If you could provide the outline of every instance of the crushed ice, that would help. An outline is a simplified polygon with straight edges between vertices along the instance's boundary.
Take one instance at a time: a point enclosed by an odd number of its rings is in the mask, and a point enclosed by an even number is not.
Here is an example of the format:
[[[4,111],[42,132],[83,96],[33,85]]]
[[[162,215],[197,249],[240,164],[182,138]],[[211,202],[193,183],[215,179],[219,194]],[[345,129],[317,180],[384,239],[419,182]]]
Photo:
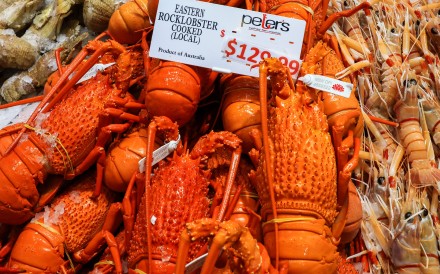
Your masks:
[[[31,221],[31,223],[35,223],[36,222],[41,218],[43,218],[43,223],[47,225],[58,225],[60,218],[63,214],[64,212],[65,206],[64,202],[61,202],[55,206],[49,207],[50,206],[45,206],[43,212],[38,212],[35,216]]]
[[[169,252],[168,248],[164,246],[160,246],[159,249],[161,253],[162,257],[162,262],[169,262],[171,257],[171,252]]]
[[[82,199],[81,200],[80,192],[76,190],[72,191],[71,191],[69,195],[70,200],[71,200],[76,204],[81,203]]]

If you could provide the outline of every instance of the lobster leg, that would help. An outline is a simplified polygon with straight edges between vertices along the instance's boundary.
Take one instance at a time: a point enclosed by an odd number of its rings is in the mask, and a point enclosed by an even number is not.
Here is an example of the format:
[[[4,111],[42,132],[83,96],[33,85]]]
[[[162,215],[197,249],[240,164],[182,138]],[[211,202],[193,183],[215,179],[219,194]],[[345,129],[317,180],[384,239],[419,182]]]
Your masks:
[[[96,197],[99,195],[101,188],[104,169],[105,159],[105,151],[104,147],[111,136],[111,132],[122,133],[127,130],[130,125],[128,122],[124,124],[111,124],[107,126],[101,128],[101,131],[98,136],[95,146],[83,161],[83,162],[76,167],[73,173],[65,175],[66,180],[73,179],[77,175],[82,173],[88,169],[93,164],[98,160],[97,165],[97,182],[95,191],[92,196]]]
[[[0,273],[8,274],[9,273],[23,273],[27,271],[23,269],[12,268],[4,267],[0,267]]]
[[[226,180],[226,186],[222,202],[219,213],[217,217],[218,222],[219,221],[223,221],[227,208],[234,181],[237,174],[238,167],[240,160],[242,149],[240,145],[239,147],[234,150],[232,157],[231,163],[229,169],[228,176]]]
[[[5,245],[2,246],[0,250],[0,262],[10,253],[18,237],[19,233],[17,227],[15,227],[10,231],[8,240]],[[0,273],[4,273],[2,272],[0,271]]]
[[[11,135],[11,134],[16,133],[21,130],[24,126],[23,122],[18,124],[16,124],[8,126],[0,130],[0,137]],[[4,156],[6,154],[5,152]],[[2,150],[3,152],[3,149]]]
[[[111,206],[107,215],[101,232],[95,235],[93,238],[84,249],[74,253],[75,260],[81,262],[86,262],[90,260],[100,249],[105,241],[110,249],[113,259],[117,273],[122,273],[122,266],[119,252],[117,243],[113,235],[110,231],[114,232],[122,221],[120,212],[121,212],[121,203],[115,203],[111,205]]]
[[[126,190],[122,203],[123,220],[124,224],[125,234],[125,242],[126,246],[125,247],[127,251],[129,248],[129,243],[132,236],[135,220],[135,214],[137,205],[134,198],[133,191],[134,184],[137,183],[138,187],[136,192],[140,193],[139,192],[140,186],[139,188],[139,183],[143,178],[141,173],[136,172],[132,176]]]
[[[64,180],[63,176],[53,175],[49,175],[48,177],[43,184],[39,186],[40,197],[34,209],[34,212],[38,212],[42,210],[43,210],[44,206],[48,204],[55,196],[62,185],[64,181]]]

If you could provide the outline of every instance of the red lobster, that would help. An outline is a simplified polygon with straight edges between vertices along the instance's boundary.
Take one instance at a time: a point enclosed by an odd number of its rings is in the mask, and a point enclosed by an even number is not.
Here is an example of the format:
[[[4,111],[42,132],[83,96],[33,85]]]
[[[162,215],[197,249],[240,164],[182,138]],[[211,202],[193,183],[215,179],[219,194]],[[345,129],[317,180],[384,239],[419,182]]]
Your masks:
[[[129,109],[139,110],[144,105],[137,103],[127,91],[129,87],[137,77],[143,77],[137,73],[142,70],[142,54],[134,49],[129,51],[113,40],[102,41],[94,40],[84,47],[69,67],[64,72],[50,92],[39,105],[26,124],[9,127],[0,131],[0,137],[8,143],[8,148],[1,146],[0,171],[0,222],[11,224],[20,224],[30,219],[34,214],[34,210],[39,198],[39,184],[44,184],[47,174],[61,174],[66,179],[71,179],[85,171],[93,164],[98,161],[98,182],[102,181],[102,165],[105,159],[105,152],[104,147],[111,136],[111,132],[123,132],[129,127],[130,123],[118,124],[112,124],[121,119],[135,121],[140,121],[139,116],[127,113]],[[116,61],[116,65],[75,87],[76,83],[102,55],[107,52],[107,57]],[[86,62],[82,62],[89,52],[94,52]],[[99,194],[99,186],[97,185],[95,196]],[[25,131],[29,131],[26,138],[22,135]],[[75,74],[67,81],[74,70]],[[18,135],[13,134],[20,131]],[[45,109],[41,111],[44,105]]]
[[[250,174],[259,195],[262,206],[261,213],[263,220],[263,236],[265,245],[277,268],[280,260],[289,264],[289,273],[332,273],[336,271],[338,254],[337,247],[344,226],[347,209],[347,193],[341,194],[348,186],[349,178],[337,176],[336,156],[328,129],[327,117],[324,113],[322,99],[312,90],[298,83],[296,88],[287,69],[276,59],[265,59],[260,66],[260,93],[262,121],[268,121],[262,124],[262,131],[253,135],[262,137],[262,147],[250,152],[257,169]],[[316,64],[315,59],[329,55],[335,55],[331,51],[323,50],[318,43],[305,59],[301,74],[309,73],[307,65]],[[272,96],[268,104],[266,100],[267,76],[271,78]],[[344,173],[350,173],[354,167],[351,160],[342,169]],[[356,150],[353,159],[358,154]],[[260,139],[255,142],[261,143]]]
[[[211,132],[200,139],[190,153],[187,152],[180,156],[176,153],[167,160],[161,162],[151,178],[151,169],[152,157],[146,157],[145,186],[145,191],[133,226],[134,212],[129,206],[133,204],[127,201],[133,182],[128,187],[124,203],[125,218],[130,222],[125,222],[128,233],[125,240],[131,242],[127,249],[129,267],[138,269],[150,273],[170,273],[174,270],[180,234],[184,228],[185,223],[208,216],[209,210],[208,187],[210,183],[210,171],[204,169],[200,166],[208,155],[214,153],[217,148],[227,146],[234,150],[232,158],[230,175],[228,179],[228,186],[225,192],[229,195],[241,152],[241,142],[234,134],[227,132]],[[151,155],[156,129],[162,130],[167,127],[169,119],[154,117],[153,121],[149,126],[147,155]],[[191,258],[194,258],[204,244],[203,241],[192,246]],[[225,199],[218,214],[219,218],[224,217],[227,201]]]

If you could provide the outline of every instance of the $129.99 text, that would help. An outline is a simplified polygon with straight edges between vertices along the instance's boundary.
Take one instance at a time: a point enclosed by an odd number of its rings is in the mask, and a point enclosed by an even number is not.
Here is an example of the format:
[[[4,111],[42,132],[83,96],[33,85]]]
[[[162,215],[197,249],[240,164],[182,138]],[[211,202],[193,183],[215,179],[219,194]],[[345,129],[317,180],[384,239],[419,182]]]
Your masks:
[[[271,51],[263,50],[255,46],[249,46],[245,43],[240,41],[237,42],[235,38],[227,42],[227,46],[224,50],[226,57],[233,57],[235,60],[236,58],[255,64],[259,63],[263,59],[272,57]],[[300,67],[299,61],[295,60],[289,60],[287,57],[282,56],[278,57],[278,58],[284,66],[288,67],[292,75],[296,75]]]

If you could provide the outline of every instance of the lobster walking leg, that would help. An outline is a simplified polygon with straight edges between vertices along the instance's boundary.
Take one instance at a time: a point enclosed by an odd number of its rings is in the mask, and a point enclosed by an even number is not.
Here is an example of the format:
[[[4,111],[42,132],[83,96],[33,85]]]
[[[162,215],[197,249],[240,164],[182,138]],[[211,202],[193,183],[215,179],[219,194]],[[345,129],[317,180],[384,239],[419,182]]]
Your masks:
[[[85,248],[79,251],[74,254],[75,259],[79,262],[85,263],[91,260],[99,250],[102,245],[106,242],[110,249],[115,267],[117,273],[122,273],[122,267],[118,246],[114,237],[111,231],[115,231],[120,224],[122,220],[120,215],[121,209],[121,203],[115,203],[111,205],[111,206],[104,222],[101,232],[96,234],[91,240]]]

